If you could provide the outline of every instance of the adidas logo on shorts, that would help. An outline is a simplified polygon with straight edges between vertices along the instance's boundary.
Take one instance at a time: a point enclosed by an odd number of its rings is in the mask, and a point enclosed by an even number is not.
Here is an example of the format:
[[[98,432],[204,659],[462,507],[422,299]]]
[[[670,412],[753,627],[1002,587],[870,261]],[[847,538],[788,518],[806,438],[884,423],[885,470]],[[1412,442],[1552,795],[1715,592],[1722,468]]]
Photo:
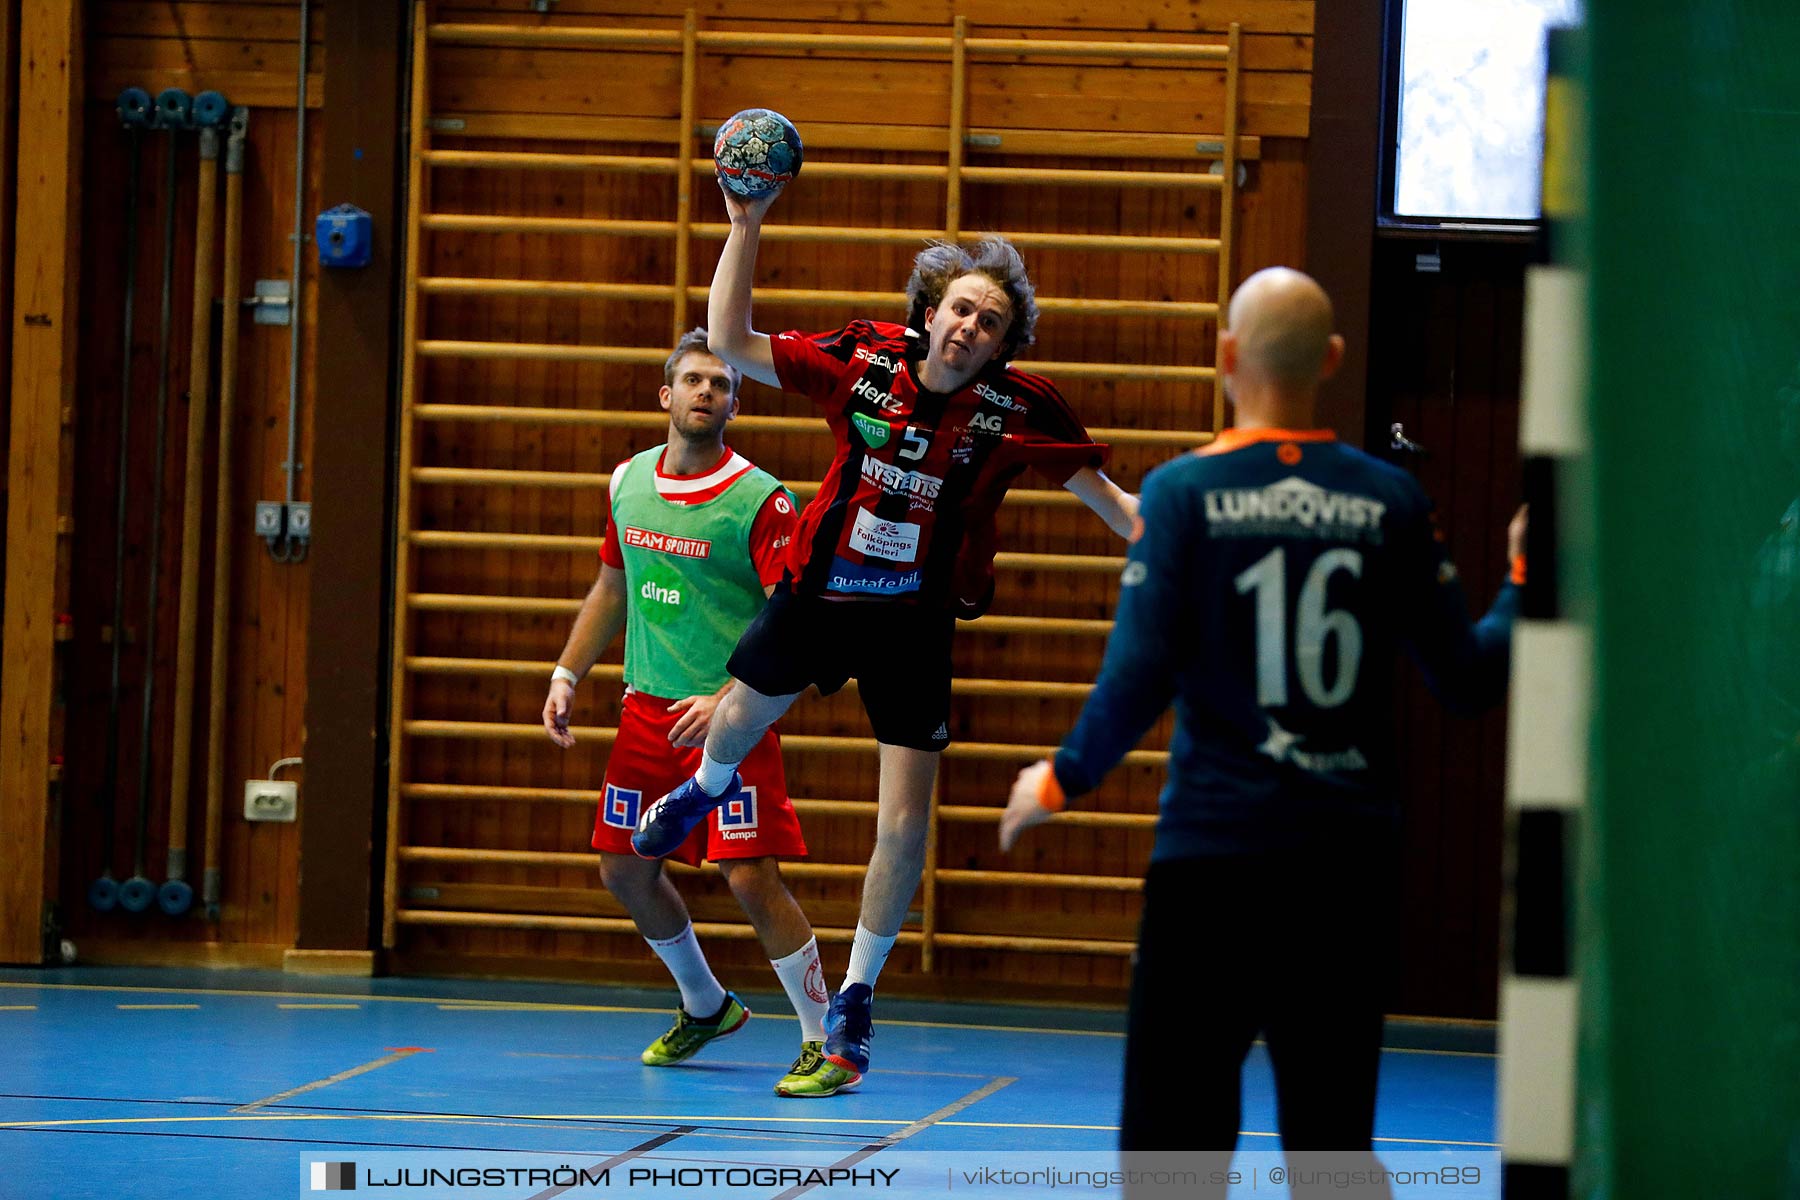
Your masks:
[[[948,740],[950,736],[947,727],[947,722],[941,722],[932,735],[932,740]]]

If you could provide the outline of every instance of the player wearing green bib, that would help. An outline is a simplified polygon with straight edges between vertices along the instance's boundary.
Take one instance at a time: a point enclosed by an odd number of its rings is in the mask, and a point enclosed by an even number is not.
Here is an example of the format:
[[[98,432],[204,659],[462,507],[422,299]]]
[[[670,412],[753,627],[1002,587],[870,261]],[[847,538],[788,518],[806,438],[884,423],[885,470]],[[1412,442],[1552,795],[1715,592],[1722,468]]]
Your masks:
[[[640,1056],[648,1066],[670,1066],[742,1027],[751,1014],[740,998],[719,985],[696,940],[687,908],[659,863],[633,855],[629,842],[642,808],[696,770],[714,710],[732,683],[725,666],[731,650],[781,574],[782,560],[798,520],[793,499],[778,481],[724,446],[724,431],[737,409],[738,373],[707,351],[704,329],[684,335],[667,361],[660,401],[670,418],[668,443],[642,452],[614,469],[599,575],[582,606],[552,679],[543,717],[548,736],[564,749],[574,744],[568,721],[576,684],[623,629],[625,694],[593,836],[605,886],[620,900],[678,985],[682,999],[674,1025]],[[745,763],[743,796],[696,829],[674,856],[692,865],[713,859],[748,915],[802,1024],[802,1054],[775,1090],[784,1095],[827,1095],[836,1089],[820,1052],[827,995],[811,926],[781,879],[777,856],[805,856],[806,848],[786,787],[777,736],[771,730]]]

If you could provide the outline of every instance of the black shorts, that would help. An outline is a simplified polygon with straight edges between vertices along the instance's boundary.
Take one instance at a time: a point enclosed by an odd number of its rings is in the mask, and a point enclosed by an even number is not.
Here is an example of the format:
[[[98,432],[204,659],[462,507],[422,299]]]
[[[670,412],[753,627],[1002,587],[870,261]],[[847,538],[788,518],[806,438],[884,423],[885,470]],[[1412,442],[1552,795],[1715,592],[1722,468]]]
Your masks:
[[[956,620],[950,613],[887,601],[836,601],[794,594],[788,579],[776,587],[762,613],[747,627],[727,665],[733,677],[767,696],[789,696],[815,684],[822,695],[832,694],[854,676],[875,737],[879,742],[935,752],[950,745],[948,721],[950,703],[951,645]]]

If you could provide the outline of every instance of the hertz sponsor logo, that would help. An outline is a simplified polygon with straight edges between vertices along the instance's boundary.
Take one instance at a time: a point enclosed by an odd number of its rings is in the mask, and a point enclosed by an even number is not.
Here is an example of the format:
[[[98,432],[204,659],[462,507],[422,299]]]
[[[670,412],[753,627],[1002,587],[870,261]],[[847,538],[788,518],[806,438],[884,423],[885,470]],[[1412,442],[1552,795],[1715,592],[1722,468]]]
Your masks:
[[[905,406],[890,393],[882,390],[868,380],[859,378],[850,389],[853,394],[866,400],[884,412],[891,414],[900,414]]]
[[[1208,490],[1205,494],[1205,516],[1213,536],[1239,536],[1276,535],[1358,540],[1378,545],[1382,540],[1381,522],[1387,505],[1365,495],[1330,491],[1296,476],[1261,488]]]
[[[680,538],[655,531],[627,526],[621,534],[625,546],[687,558],[704,559],[710,557],[710,540]]]

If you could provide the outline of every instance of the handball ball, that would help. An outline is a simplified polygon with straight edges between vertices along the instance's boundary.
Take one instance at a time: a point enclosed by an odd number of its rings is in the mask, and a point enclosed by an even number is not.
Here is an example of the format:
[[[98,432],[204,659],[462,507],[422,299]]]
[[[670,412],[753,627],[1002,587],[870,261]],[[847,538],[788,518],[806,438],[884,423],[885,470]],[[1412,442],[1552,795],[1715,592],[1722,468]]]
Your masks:
[[[797,130],[783,115],[768,109],[754,108],[739,112],[723,123],[715,140],[714,155],[716,173],[724,185],[739,195],[751,198],[763,197],[780,190],[799,173],[803,159],[803,146]]]

